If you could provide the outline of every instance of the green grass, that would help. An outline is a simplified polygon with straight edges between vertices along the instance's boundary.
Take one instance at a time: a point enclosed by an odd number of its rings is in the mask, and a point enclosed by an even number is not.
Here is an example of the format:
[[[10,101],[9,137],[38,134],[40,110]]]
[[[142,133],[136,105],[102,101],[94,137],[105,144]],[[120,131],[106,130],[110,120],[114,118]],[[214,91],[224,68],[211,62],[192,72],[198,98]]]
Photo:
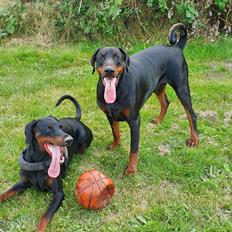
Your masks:
[[[64,94],[70,94],[77,98],[82,108],[83,114],[82,121],[92,129],[94,138],[91,146],[84,155],[75,157],[63,182],[65,195],[65,199],[49,226],[48,231],[173,231],[232,231],[232,203],[231,199],[232,185],[232,124],[224,125],[224,113],[232,110],[232,39],[222,39],[218,41],[206,43],[202,40],[190,41],[185,49],[185,53],[189,66],[189,78],[194,110],[198,113],[211,110],[217,112],[216,120],[204,119],[198,119],[198,125],[200,136],[200,143],[197,148],[191,149],[186,146],[185,142],[189,136],[189,128],[187,120],[181,119],[184,111],[173,90],[168,88],[167,93],[171,103],[165,119],[161,125],[155,126],[149,123],[159,112],[159,104],[155,97],[151,97],[141,111],[140,161],[137,176],[124,178],[123,171],[127,164],[130,140],[128,127],[125,122],[120,124],[122,132],[122,145],[114,151],[106,151],[106,147],[112,140],[111,130],[106,118],[96,105],[96,85],[98,80],[97,75],[91,76],[90,57],[98,46],[85,44],[59,45],[46,49],[25,45],[0,48],[0,192],[4,191],[18,180],[18,157],[25,145],[24,140],[24,126],[32,120],[51,114],[59,118],[74,115],[74,107],[68,101],[57,108],[53,110],[54,105],[59,97]],[[51,193],[42,193],[31,189],[5,202],[0,204],[0,231],[34,231],[39,218],[43,213],[51,200]],[[93,211],[84,209],[75,201],[74,188],[78,176],[83,172],[94,167],[112,178],[116,185],[116,193],[110,205],[103,210]],[[171,153],[167,155],[161,155],[159,149],[160,144],[167,145],[171,148]],[[129,51],[130,55],[148,46],[142,44],[136,44]]]

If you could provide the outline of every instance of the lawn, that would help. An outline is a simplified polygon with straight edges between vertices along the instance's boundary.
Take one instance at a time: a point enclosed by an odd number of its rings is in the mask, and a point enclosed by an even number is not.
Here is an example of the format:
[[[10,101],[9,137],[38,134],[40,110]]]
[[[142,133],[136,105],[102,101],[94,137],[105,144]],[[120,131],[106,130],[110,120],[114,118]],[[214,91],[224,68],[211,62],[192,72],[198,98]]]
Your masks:
[[[182,106],[171,88],[167,88],[167,94],[171,103],[164,122],[157,126],[150,123],[154,116],[159,114],[159,105],[155,96],[150,98],[141,111],[140,161],[137,175],[133,177],[124,177],[123,172],[127,164],[130,140],[128,127],[126,123],[121,123],[122,143],[120,147],[113,151],[106,150],[106,146],[112,141],[111,130],[105,116],[96,105],[96,86],[98,79],[97,75],[91,75],[90,57],[98,46],[84,43],[64,45],[57,45],[50,48],[43,48],[30,45],[9,45],[0,47],[0,193],[18,181],[18,158],[25,145],[24,138],[24,127],[31,120],[49,115],[53,115],[59,118],[74,115],[75,111],[73,105],[67,101],[56,109],[52,109],[59,97],[64,94],[70,94],[78,99],[83,111],[82,121],[92,129],[94,139],[90,147],[83,156],[76,156],[71,164],[66,177],[63,182],[65,199],[48,228],[51,232],[93,231],[232,231],[232,122],[227,112],[232,112],[232,39],[221,39],[215,42],[206,42],[202,40],[190,40],[185,49],[185,55],[189,65],[189,77],[193,106],[198,116],[198,124],[200,143],[197,148],[188,148],[185,143],[189,136],[189,127]],[[42,193],[31,189],[5,202],[0,204],[0,231],[34,231],[39,218],[44,212],[51,200],[51,193]],[[94,211],[84,209],[75,201],[74,188],[78,176],[83,172],[93,168],[99,170],[113,179],[116,186],[116,193],[110,205],[102,210]],[[129,48],[129,55],[149,45],[137,44]]]

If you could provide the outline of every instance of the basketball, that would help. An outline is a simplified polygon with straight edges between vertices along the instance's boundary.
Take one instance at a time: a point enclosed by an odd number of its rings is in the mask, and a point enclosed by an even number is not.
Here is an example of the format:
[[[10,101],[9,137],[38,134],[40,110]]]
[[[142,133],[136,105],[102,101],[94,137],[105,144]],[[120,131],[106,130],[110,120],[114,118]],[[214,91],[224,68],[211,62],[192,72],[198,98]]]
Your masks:
[[[103,208],[108,205],[111,200],[115,190],[115,186],[112,180],[108,177],[96,170],[91,170],[83,173],[78,179],[75,188],[75,192],[77,201],[85,208],[92,209],[99,209]]]

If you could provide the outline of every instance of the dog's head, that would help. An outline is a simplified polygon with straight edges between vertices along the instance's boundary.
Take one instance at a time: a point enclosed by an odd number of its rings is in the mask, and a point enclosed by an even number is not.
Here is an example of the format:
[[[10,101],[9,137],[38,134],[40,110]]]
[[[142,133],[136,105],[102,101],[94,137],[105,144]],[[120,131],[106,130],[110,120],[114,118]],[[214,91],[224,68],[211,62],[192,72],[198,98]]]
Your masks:
[[[62,147],[67,146],[71,144],[73,140],[72,137],[63,131],[61,123],[55,118],[50,116],[41,119],[35,120],[26,125],[25,130],[26,144],[30,144],[34,140],[39,146],[42,151],[47,150],[44,148],[44,144],[50,144],[60,146]]]
[[[102,48],[98,49],[92,57],[91,62],[91,64],[93,68],[93,74],[95,70],[95,67],[100,76],[103,84],[105,87],[105,91],[104,96],[106,103],[113,103],[116,99],[116,88],[119,82],[121,77],[125,71],[128,71],[128,67],[130,63],[130,59],[129,57],[123,49],[119,48],[110,48],[106,47],[108,48]]]
[[[67,147],[72,143],[73,139],[72,137],[63,131],[61,123],[56,118],[52,117],[46,117],[38,120],[34,120],[25,126],[25,130],[26,144],[37,144],[41,152],[50,155],[52,160],[50,166],[48,170],[48,176],[55,178],[59,175],[60,171],[60,163],[64,163],[65,156],[67,153]]]

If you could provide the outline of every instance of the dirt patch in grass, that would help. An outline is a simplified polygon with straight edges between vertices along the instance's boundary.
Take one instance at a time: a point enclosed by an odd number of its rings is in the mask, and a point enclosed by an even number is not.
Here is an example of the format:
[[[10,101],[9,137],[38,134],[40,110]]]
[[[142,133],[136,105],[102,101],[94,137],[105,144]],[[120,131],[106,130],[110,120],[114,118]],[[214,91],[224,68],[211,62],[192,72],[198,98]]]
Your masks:
[[[182,120],[186,120],[187,119],[187,115],[185,114],[181,114],[180,116],[179,114],[179,119]]]
[[[216,213],[217,216],[222,220],[228,220],[232,218],[232,214],[231,210],[222,208],[217,208]]]
[[[199,118],[200,119],[210,121],[216,121],[218,117],[218,116],[217,112],[209,110],[205,111],[201,111],[196,113]],[[186,114],[181,114],[179,117],[180,120],[186,120],[187,118]]]
[[[217,112],[209,110],[210,111],[203,111],[199,112],[199,117],[200,119],[204,119],[210,121],[216,121],[218,116],[217,113]]]
[[[224,62],[224,63],[227,69],[228,68],[230,70],[232,70],[232,61],[228,61]]]
[[[230,61],[226,61],[222,63],[220,62],[212,62],[208,63],[208,67],[212,70],[217,72],[220,71],[232,70],[232,62]]]
[[[224,115],[224,125],[226,126],[230,126],[228,125],[232,123],[232,111],[228,112],[225,112]]]
[[[166,155],[170,155],[171,153],[171,146],[168,144],[160,144],[162,145],[158,146],[158,150],[159,150],[161,156]]]

